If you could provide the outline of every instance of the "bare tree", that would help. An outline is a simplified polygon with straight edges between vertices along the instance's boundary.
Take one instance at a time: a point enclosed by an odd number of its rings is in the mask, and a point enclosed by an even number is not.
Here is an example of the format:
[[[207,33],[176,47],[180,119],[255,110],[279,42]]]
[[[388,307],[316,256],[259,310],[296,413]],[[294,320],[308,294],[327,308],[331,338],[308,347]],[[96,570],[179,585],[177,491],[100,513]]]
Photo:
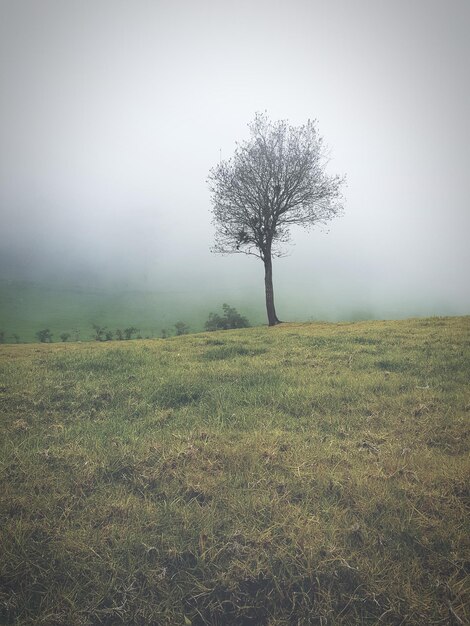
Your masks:
[[[208,181],[212,197],[213,221],[216,227],[216,239],[213,251],[220,253],[243,253],[260,258],[265,267],[265,285],[267,316],[270,327],[280,322],[275,312],[272,272],[272,258],[283,256],[282,245],[290,240],[290,226],[295,225],[308,229],[318,224],[324,224],[342,211],[341,185],[344,181],[342,177],[326,175],[325,168],[327,160],[322,138],[318,135],[315,120],[298,127],[291,126],[286,120],[273,122],[264,114],[258,113],[249,125],[251,139],[237,145],[232,158],[221,162],[210,170]]]

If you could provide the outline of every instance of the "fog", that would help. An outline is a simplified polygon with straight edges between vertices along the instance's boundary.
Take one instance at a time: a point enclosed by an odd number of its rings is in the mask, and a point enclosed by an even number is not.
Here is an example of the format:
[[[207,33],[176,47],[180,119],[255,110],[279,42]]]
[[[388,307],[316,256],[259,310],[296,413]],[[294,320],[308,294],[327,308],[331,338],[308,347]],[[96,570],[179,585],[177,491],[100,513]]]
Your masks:
[[[210,253],[214,233],[206,178],[210,167],[233,153],[235,142],[248,137],[247,124],[257,111],[267,111],[272,119],[286,118],[298,125],[313,117],[330,150],[329,172],[347,176],[344,216],[331,222],[327,230],[293,231],[287,257],[274,262],[274,279],[280,317],[287,319],[378,317],[469,313],[470,222],[468,174],[470,155],[469,39],[470,5],[466,0],[405,0],[390,2],[371,0],[278,1],[126,0],[0,0],[0,278],[33,280],[106,289],[140,289],[205,293],[217,300],[237,303],[251,296],[263,305],[263,268],[259,260],[239,255],[225,257]]]

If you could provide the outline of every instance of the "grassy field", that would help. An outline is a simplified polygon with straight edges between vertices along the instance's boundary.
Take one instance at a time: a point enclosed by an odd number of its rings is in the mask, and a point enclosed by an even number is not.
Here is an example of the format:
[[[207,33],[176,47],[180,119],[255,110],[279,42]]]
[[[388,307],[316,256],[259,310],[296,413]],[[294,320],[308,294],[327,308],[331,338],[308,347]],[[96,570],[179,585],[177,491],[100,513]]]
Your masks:
[[[202,293],[182,291],[162,292],[102,289],[68,288],[58,285],[0,280],[0,331],[4,331],[5,343],[15,343],[17,334],[21,343],[37,341],[36,332],[42,329],[49,328],[53,334],[53,342],[60,342],[60,333],[70,333],[70,338],[88,342],[94,335],[92,324],[105,326],[112,331],[132,326],[138,328],[142,337],[160,337],[162,328],[175,335],[175,323],[181,320],[191,327],[193,332],[202,330],[210,312],[219,312],[224,301],[235,302],[225,293]],[[261,290],[261,309],[253,304],[253,298],[236,298],[236,305],[243,315],[247,315],[252,324],[260,324],[266,318]]]
[[[341,324],[294,324],[136,342],[0,345],[1,460],[0,489],[0,623],[20,625],[235,625],[464,624],[470,620],[469,435],[470,317]]]

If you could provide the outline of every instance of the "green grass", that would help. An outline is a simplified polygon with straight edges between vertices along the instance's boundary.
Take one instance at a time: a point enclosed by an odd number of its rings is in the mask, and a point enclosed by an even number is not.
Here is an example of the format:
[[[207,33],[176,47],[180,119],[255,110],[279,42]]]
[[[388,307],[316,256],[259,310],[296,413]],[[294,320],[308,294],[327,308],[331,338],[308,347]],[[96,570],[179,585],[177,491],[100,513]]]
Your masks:
[[[69,333],[72,340],[90,341],[94,335],[92,325],[105,326],[112,331],[133,326],[138,328],[142,337],[159,337],[163,328],[175,335],[175,323],[181,320],[188,324],[193,332],[202,330],[210,312],[220,310],[224,298],[232,301],[227,294],[213,294],[177,291],[178,285],[173,292],[160,292],[121,290],[91,290],[25,282],[11,282],[0,279],[0,331],[5,332],[5,343],[16,343],[14,335],[18,335],[21,343],[37,341],[35,333],[42,329],[49,328],[53,334],[53,342],[60,342],[61,333]],[[254,306],[248,301],[237,301],[236,305],[255,324],[265,320],[264,309]]]
[[[470,317],[342,324],[293,324],[137,342],[0,345],[1,464],[0,469],[0,623],[18,625],[153,625],[424,624],[462,624],[470,619],[469,434]]]

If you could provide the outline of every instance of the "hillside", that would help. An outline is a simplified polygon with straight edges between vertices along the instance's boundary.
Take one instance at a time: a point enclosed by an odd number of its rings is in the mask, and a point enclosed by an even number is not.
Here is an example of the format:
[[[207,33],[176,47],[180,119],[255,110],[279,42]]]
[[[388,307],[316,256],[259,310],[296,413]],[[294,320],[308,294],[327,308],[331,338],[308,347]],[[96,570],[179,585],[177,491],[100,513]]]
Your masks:
[[[106,289],[56,286],[32,282],[0,280],[0,328],[5,334],[5,342],[15,343],[15,334],[19,336],[21,343],[36,341],[35,332],[48,327],[52,332],[54,342],[60,341],[60,333],[69,332],[72,338],[84,341],[92,340],[94,323],[114,331],[132,326],[137,327],[142,337],[159,337],[163,328],[174,334],[174,324],[181,319],[194,331],[202,330],[210,312],[219,310],[230,294],[214,292],[210,296],[202,289],[200,293],[183,291],[144,291],[125,289]],[[254,324],[264,321],[264,309],[257,310],[253,304],[238,296],[237,303]]]
[[[469,428],[470,317],[333,324],[294,324],[135,342],[0,345],[1,460],[0,499],[1,556],[0,561],[0,623],[22,626],[37,624],[77,626],[96,624],[157,625],[420,624],[462,624],[470,620]]]

